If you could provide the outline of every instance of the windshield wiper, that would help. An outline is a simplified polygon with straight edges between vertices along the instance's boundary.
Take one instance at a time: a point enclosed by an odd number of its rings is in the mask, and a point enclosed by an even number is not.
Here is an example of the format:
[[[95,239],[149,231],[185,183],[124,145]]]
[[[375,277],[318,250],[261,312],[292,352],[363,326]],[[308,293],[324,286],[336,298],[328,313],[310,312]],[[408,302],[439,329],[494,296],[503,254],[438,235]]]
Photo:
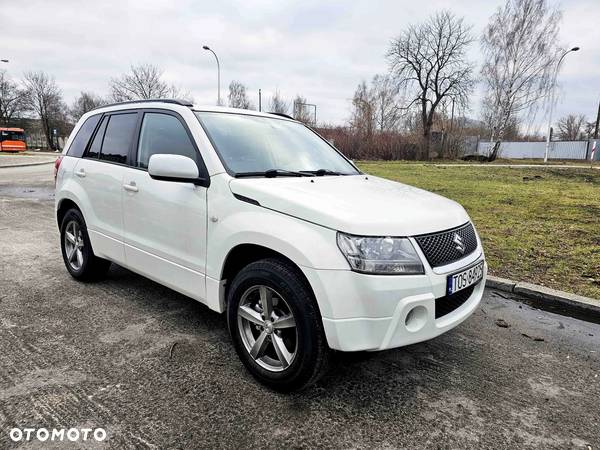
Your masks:
[[[333,175],[337,176],[345,174],[335,171],[334,171],[327,169],[319,169],[317,170],[313,170],[309,171],[305,170],[301,171],[302,173],[311,174],[317,176]]]
[[[304,172],[291,171],[282,169],[270,169],[265,171],[243,172],[235,174],[235,178],[246,177],[261,177],[272,178],[280,176],[288,176],[299,177],[314,176],[313,174]]]

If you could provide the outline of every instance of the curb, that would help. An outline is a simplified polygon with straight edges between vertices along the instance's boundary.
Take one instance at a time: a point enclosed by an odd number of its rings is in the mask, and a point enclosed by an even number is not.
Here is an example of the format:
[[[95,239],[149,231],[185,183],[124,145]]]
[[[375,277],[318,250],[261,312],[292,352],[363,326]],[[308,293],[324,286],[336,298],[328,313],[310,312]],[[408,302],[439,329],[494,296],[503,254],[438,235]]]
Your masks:
[[[23,153],[29,155],[57,155],[61,154],[62,150],[58,151],[54,151],[40,150],[30,149],[32,150],[27,150]]]
[[[554,312],[558,311],[571,316],[580,317],[595,317],[600,318],[600,301],[594,299],[525,282],[519,282],[508,279],[492,276],[488,276],[486,283],[486,287],[508,293],[515,294],[519,297],[526,299],[540,309]]]
[[[53,161],[47,161],[47,162],[27,163],[20,164],[6,165],[0,165],[0,169],[7,168],[21,167],[36,166],[41,165],[52,164],[55,162]]]

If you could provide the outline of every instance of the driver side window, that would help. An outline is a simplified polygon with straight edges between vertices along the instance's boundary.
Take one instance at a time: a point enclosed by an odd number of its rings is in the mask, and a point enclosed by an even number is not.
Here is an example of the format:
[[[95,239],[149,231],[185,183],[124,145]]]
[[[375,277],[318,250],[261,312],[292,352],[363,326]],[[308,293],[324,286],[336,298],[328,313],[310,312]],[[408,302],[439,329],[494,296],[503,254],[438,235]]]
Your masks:
[[[136,166],[147,170],[150,157],[155,154],[173,154],[185,156],[190,158],[198,164],[198,154],[189,137],[184,127],[177,117],[167,114],[150,112],[144,114],[140,135],[137,154]]]

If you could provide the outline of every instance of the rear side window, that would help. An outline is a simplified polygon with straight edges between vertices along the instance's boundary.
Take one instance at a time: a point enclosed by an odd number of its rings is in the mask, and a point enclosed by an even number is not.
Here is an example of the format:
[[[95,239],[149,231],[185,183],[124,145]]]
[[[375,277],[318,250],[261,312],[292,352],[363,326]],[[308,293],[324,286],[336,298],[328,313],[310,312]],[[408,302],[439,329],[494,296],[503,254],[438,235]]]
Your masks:
[[[185,128],[179,120],[175,116],[159,113],[146,113],[143,120],[140,135],[136,163],[137,167],[147,168],[151,156],[155,154],[173,154],[185,156],[191,158],[198,164],[198,157],[197,152],[190,139]]]
[[[96,133],[91,145],[90,146],[86,155],[87,157],[92,158],[99,158],[100,150],[102,146],[102,142],[105,134],[106,128],[109,118],[109,116],[105,116],[102,121],[98,130]]]
[[[133,140],[137,122],[137,113],[130,113],[126,114],[119,114],[111,115],[105,132],[100,155],[99,159],[122,164],[126,164],[129,151]]]
[[[67,155],[75,157],[82,157],[89,140],[93,133],[102,115],[98,114],[90,117],[85,121],[78,131],[67,152]]]

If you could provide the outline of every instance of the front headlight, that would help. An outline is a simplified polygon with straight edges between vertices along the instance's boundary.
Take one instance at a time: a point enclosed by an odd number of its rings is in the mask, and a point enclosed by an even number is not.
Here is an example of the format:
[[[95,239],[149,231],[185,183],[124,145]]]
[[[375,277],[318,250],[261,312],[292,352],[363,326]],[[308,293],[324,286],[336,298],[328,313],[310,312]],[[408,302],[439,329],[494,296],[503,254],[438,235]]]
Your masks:
[[[383,237],[362,237],[337,232],[337,243],[353,271],[377,274],[424,274],[424,267],[411,242],[405,238]]]

